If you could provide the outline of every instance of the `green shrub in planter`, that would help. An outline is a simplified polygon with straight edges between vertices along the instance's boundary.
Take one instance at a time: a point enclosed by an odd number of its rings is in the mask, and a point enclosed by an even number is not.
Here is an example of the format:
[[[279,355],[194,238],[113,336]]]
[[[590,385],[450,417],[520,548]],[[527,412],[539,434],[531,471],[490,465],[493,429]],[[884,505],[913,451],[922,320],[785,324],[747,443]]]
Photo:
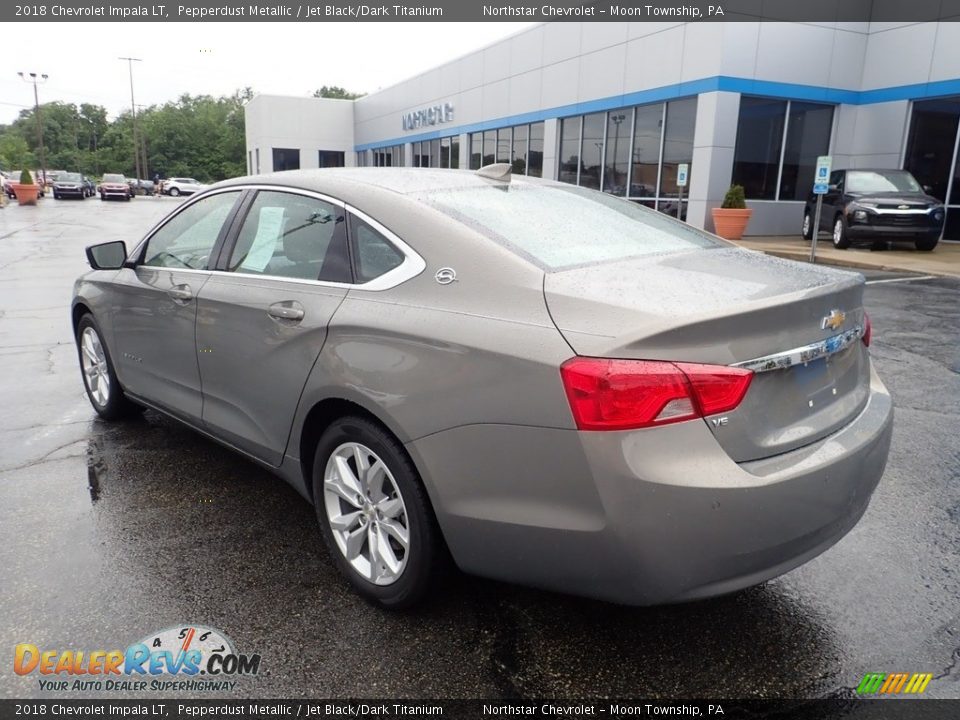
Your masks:
[[[725,209],[746,209],[746,205],[744,188],[740,185],[732,185],[726,193],[723,201],[721,207]]]
[[[31,173],[27,170],[22,170],[20,176],[19,184],[26,185],[33,185],[33,179]]]

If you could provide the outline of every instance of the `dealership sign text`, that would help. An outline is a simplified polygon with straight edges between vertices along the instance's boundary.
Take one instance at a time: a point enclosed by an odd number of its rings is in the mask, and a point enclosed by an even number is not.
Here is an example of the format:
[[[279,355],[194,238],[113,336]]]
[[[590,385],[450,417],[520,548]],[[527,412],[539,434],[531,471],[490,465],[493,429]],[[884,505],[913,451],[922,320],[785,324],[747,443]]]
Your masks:
[[[402,120],[404,130],[411,130],[423,127],[435,125],[452,121],[453,117],[454,108],[452,103],[444,103],[404,114]]]

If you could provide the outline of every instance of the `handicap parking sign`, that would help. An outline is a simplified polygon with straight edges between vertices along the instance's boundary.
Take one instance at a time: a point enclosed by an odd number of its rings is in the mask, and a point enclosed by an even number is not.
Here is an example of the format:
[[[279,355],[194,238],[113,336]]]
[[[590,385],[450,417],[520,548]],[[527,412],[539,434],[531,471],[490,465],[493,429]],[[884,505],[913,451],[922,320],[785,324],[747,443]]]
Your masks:
[[[829,188],[829,176],[831,171],[832,159],[830,156],[819,156],[817,160],[813,193],[822,195],[827,193]]]

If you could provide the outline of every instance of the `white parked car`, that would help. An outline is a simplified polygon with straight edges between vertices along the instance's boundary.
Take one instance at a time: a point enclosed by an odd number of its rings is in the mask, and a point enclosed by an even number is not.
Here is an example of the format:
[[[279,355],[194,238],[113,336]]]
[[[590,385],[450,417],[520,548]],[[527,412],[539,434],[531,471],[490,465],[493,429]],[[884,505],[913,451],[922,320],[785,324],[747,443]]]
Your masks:
[[[202,183],[192,178],[175,177],[163,181],[163,193],[173,196],[190,195],[207,189],[209,185]]]

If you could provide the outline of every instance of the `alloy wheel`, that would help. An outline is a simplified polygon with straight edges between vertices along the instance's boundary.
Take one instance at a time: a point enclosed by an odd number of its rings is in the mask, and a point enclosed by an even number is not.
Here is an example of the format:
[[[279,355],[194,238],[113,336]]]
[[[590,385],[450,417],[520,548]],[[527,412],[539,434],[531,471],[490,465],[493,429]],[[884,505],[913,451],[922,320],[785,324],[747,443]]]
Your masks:
[[[810,233],[810,229],[811,221],[809,213],[806,213],[804,216],[802,226],[802,235],[806,238]]]
[[[353,441],[339,445],[332,453],[327,462],[323,481],[326,516],[337,546],[352,568],[367,581],[382,586],[389,585],[397,581],[403,573],[410,551],[410,527],[406,507],[395,478],[383,460],[367,446]]]
[[[99,407],[105,407],[110,399],[110,379],[106,356],[102,344],[98,335],[92,327],[85,327],[81,335],[81,356],[84,376],[90,396]]]
[[[834,223],[833,236],[833,241],[835,245],[839,246],[843,239],[843,224],[841,219],[837,218]]]

